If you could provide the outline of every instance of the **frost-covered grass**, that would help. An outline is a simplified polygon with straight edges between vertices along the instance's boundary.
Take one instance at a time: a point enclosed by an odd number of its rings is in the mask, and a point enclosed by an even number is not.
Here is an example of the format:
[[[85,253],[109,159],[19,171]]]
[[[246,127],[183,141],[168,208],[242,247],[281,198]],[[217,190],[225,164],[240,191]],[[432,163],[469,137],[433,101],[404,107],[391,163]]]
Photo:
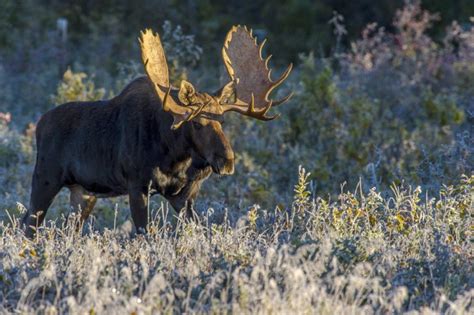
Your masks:
[[[474,177],[464,176],[457,185],[443,188],[438,197],[426,196],[416,187],[393,187],[391,194],[384,197],[374,189],[367,192],[342,192],[335,201],[310,195],[305,171],[300,168],[299,181],[295,186],[294,200],[290,207],[265,210],[256,206],[240,216],[231,209],[211,209],[201,215],[201,222],[192,223],[175,220],[162,225],[166,207],[154,209],[149,235],[130,237],[130,221],[99,231],[92,226],[85,227],[82,235],[69,226],[50,221],[33,240],[26,239],[20,229],[16,218],[0,223],[0,312],[55,314],[60,313],[118,314],[177,313],[300,313],[345,314],[396,313],[404,311],[456,313],[473,313],[474,283],[472,232]]]

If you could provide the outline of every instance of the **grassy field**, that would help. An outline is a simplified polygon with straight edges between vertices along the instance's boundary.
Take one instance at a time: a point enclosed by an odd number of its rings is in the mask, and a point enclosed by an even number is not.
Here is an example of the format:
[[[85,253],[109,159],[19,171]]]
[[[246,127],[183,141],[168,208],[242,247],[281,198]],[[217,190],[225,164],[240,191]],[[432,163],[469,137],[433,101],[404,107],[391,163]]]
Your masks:
[[[311,195],[304,170],[300,169],[299,181],[295,188],[294,201],[288,209],[265,210],[255,206],[242,216],[231,215],[233,208],[211,209],[202,214],[199,224],[175,220],[162,225],[167,214],[166,207],[155,209],[149,235],[130,238],[131,222],[127,222],[99,231],[92,225],[85,228],[90,231],[82,236],[73,228],[51,222],[41,229],[33,241],[27,240],[19,228],[17,218],[1,223],[0,290],[2,301],[0,312],[53,314],[62,313],[116,314],[177,313],[291,313],[346,314],[397,313],[409,310],[427,313],[467,314],[473,311],[474,281],[472,235],[472,218],[474,177],[463,177],[456,185],[443,188],[438,196],[426,196],[419,187],[393,186],[391,195],[384,198],[374,188],[366,194],[361,191],[339,193],[337,200],[329,200]]]
[[[40,114],[65,101],[103,99],[116,94],[132,79],[143,73],[138,53],[119,61],[107,56],[114,49],[97,27],[94,37],[78,34],[68,45],[82,46],[69,55],[92,62],[86,66],[76,62],[58,78],[58,68],[50,66],[67,46],[56,47],[46,31],[16,37],[14,51],[3,50],[0,60],[0,314],[81,314],[230,313],[241,314],[356,314],[419,313],[474,314],[474,23],[450,23],[442,38],[432,36],[432,27],[440,17],[424,10],[416,0],[395,12],[391,29],[369,23],[358,39],[343,47],[346,32],[343,18],[336,14],[330,22],[337,44],[329,57],[312,52],[301,53],[292,74],[274,98],[295,92],[291,101],[273,110],[282,117],[266,124],[230,114],[223,126],[236,154],[236,174],[228,177],[212,176],[203,186],[197,205],[199,222],[187,222],[175,216],[164,199],[155,196],[150,201],[151,222],[147,236],[134,236],[126,197],[100,200],[81,233],[72,228],[77,214],[70,214],[67,191],[60,192],[47,215],[46,222],[33,240],[26,239],[18,224],[28,205],[36,148],[34,138],[35,124]],[[166,20],[161,30],[174,84],[186,77],[208,92],[224,81],[222,68],[202,63],[203,51],[193,36]],[[115,70],[94,63],[94,55],[108,60]]]

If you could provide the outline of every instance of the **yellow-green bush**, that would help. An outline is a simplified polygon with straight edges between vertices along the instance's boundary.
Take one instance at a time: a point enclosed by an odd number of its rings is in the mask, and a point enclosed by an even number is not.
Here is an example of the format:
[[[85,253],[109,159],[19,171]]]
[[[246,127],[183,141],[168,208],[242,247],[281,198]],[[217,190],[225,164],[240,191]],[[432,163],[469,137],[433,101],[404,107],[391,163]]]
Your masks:
[[[89,78],[87,74],[82,72],[73,72],[70,68],[64,73],[62,81],[58,84],[56,94],[51,97],[54,104],[59,105],[67,102],[80,101],[94,101],[102,99],[106,93],[104,88],[96,88],[93,80]]]

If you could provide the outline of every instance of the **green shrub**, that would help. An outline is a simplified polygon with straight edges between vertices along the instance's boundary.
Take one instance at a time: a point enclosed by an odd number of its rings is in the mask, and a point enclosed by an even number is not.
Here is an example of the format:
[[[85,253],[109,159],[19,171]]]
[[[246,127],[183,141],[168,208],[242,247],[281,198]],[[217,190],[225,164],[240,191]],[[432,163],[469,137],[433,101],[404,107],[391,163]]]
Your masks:
[[[96,88],[94,82],[90,79],[86,78],[88,77],[86,73],[80,72],[74,73],[70,68],[64,73],[62,82],[59,83],[56,94],[50,97],[55,105],[59,105],[67,102],[78,101],[94,101],[99,100],[103,98],[105,94],[105,89],[101,88]]]

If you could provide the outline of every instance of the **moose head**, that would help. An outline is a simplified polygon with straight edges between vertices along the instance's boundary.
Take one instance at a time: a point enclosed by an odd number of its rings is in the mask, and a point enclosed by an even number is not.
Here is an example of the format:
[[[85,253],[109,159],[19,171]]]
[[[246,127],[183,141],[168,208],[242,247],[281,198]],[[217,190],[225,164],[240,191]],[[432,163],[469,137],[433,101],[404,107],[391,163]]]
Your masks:
[[[245,26],[233,26],[227,35],[222,50],[222,57],[230,79],[226,84],[215,93],[200,92],[188,81],[182,80],[179,88],[175,88],[170,84],[169,73],[164,50],[159,35],[153,33],[149,28],[142,32],[139,41],[141,46],[142,58],[147,75],[153,84],[155,92],[162,104],[164,111],[172,115],[173,119],[170,129],[175,130],[180,128],[191,130],[190,134],[196,151],[212,166],[214,172],[221,174],[232,174],[234,170],[234,154],[231,146],[224,134],[221,126],[222,116],[228,112],[236,112],[248,117],[266,121],[276,119],[278,115],[268,116],[269,110],[274,106],[286,102],[292,94],[276,101],[269,99],[270,93],[286,79],[292,70],[292,63],[276,81],[271,79],[271,70],[268,66],[271,55],[263,60],[262,53],[265,41],[258,45],[256,39],[252,35],[252,30],[248,30]]]

